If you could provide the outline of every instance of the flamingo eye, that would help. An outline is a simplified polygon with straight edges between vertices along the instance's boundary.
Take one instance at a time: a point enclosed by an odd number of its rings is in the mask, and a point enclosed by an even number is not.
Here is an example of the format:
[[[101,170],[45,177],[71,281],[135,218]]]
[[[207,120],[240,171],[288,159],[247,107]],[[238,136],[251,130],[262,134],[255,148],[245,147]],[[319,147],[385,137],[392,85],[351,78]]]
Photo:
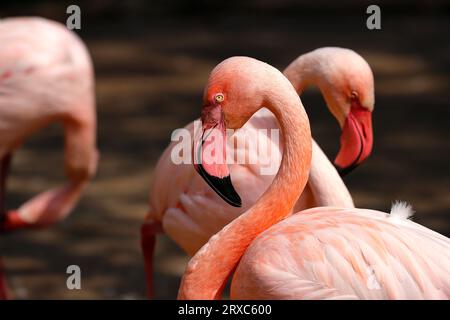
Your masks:
[[[218,103],[223,102],[224,100],[224,95],[221,93],[219,93],[215,95],[214,100]]]
[[[359,99],[358,98],[359,96],[357,92],[356,91],[352,91],[350,95],[350,99],[353,100]]]

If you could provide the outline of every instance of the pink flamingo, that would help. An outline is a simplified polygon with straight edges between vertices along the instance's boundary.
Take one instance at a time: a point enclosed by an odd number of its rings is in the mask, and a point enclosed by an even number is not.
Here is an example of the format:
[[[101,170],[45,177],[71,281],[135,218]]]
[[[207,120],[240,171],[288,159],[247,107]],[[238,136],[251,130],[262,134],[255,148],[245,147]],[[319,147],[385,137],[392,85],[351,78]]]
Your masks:
[[[394,208],[390,214],[372,210],[350,208],[320,207],[289,215],[307,182],[312,150],[309,122],[300,100],[290,82],[276,69],[255,59],[244,57],[236,57],[225,60],[212,71],[205,90],[202,113],[203,131],[213,127],[238,129],[262,106],[267,107],[278,119],[284,139],[284,150],[280,168],[271,185],[254,206],[231,222],[205,244],[190,261],[183,277],[179,292],[179,299],[219,299],[227,280],[236,269],[231,286],[231,298],[242,299],[444,299],[450,298],[450,239],[409,220],[410,208],[401,205]],[[233,191],[226,166],[220,168],[222,175],[218,176],[216,164],[200,164],[198,169],[210,184],[225,183]],[[227,139],[223,130],[222,139]]]
[[[63,25],[40,18],[24,18],[2,19],[0,23],[0,127],[0,231],[5,232],[32,227],[46,227],[66,217],[77,202],[85,186],[96,170],[98,154],[96,148],[96,121],[93,68],[90,57],[82,41],[73,33],[67,30]],[[39,129],[53,122],[60,122],[64,125],[65,135],[65,171],[69,181],[65,185],[42,193],[31,199],[16,210],[4,212],[4,197],[7,176],[12,154],[22,143],[25,139]]]
[[[274,174],[260,175],[261,163],[253,164],[231,164],[230,169],[236,189],[243,198],[243,207],[239,207],[240,198],[234,198],[231,202],[235,207],[226,205],[218,195],[214,193],[189,164],[175,164],[169,159],[176,143],[172,142],[160,158],[155,170],[150,193],[150,210],[142,229],[142,244],[146,268],[148,296],[152,296],[153,251],[155,244],[155,234],[163,230],[191,256],[224,226],[251,207],[273,181]],[[370,153],[372,146],[371,112],[374,105],[374,89],[372,72],[366,61],[352,50],[340,48],[322,48],[300,56],[287,67],[284,73],[293,84],[297,92],[301,94],[307,86],[314,85],[319,87],[330,110],[342,127],[341,149],[334,163],[343,171],[349,171],[364,160]],[[295,206],[295,211],[318,206],[327,206],[354,207],[352,199],[337,171],[317,144],[313,140],[313,159],[307,186]],[[271,145],[273,164],[277,169],[281,161],[281,151],[277,143],[266,134],[257,131],[260,129],[278,129],[277,119],[266,109],[261,109],[242,128],[234,134],[235,140],[244,139],[249,131],[256,132],[258,142]],[[257,153],[254,147],[247,145],[243,146],[237,145],[236,154],[250,154]],[[194,126],[192,122],[186,127],[193,137]],[[234,142],[230,141],[228,145],[233,146]]]

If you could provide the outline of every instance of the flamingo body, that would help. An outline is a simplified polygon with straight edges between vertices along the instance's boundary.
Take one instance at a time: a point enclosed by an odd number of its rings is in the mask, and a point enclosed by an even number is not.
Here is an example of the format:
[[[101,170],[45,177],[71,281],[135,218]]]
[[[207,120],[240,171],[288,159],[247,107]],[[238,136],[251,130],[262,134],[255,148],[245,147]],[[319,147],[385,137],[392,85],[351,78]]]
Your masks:
[[[390,214],[378,211],[363,209],[322,207],[302,211],[269,228],[258,236],[244,254],[234,275],[230,295],[234,299],[448,299],[450,295],[450,240],[445,237],[410,220],[400,217],[394,212]]]

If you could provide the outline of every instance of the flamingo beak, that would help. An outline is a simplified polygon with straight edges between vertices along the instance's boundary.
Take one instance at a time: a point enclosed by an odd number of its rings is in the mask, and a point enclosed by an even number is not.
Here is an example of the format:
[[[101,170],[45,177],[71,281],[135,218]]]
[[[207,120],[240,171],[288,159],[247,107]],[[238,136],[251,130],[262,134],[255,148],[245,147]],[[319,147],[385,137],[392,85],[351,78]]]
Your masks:
[[[226,146],[227,142],[226,133],[226,128],[221,111],[219,106],[214,106],[211,112],[202,113],[202,133],[199,144],[194,142],[193,151],[197,153],[194,156],[194,166],[196,170],[212,189],[225,201],[232,206],[241,208],[242,204],[241,198],[234,188],[230,176],[226,160]]]
[[[372,117],[372,112],[362,106],[356,101],[352,104],[350,112],[347,117],[344,124],[340,140],[340,150],[334,162],[337,169],[341,176],[346,175],[363,162],[371,153],[373,144]]]

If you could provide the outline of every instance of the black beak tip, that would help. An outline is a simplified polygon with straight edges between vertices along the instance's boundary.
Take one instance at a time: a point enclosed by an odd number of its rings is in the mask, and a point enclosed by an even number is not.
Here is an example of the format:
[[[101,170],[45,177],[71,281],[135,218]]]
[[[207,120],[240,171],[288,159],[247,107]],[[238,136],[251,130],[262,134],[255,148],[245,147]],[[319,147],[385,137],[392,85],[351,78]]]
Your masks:
[[[239,195],[234,188],[232,184],[231,179],[229,175],[225,177],[221,178],[213,176],[207,173],[201,164],[198,164],[194,166],[197,171],[213,190],[225,201],[232,206],[237,207],[242,207],[242,203],[241,199]]]
[[[354,170],[357,166],[358,165],[351,165],[347,167],[341,167],[335,164],[336,165],[334,165],[337,171],[341,177],[343,177],[347,175]]]

